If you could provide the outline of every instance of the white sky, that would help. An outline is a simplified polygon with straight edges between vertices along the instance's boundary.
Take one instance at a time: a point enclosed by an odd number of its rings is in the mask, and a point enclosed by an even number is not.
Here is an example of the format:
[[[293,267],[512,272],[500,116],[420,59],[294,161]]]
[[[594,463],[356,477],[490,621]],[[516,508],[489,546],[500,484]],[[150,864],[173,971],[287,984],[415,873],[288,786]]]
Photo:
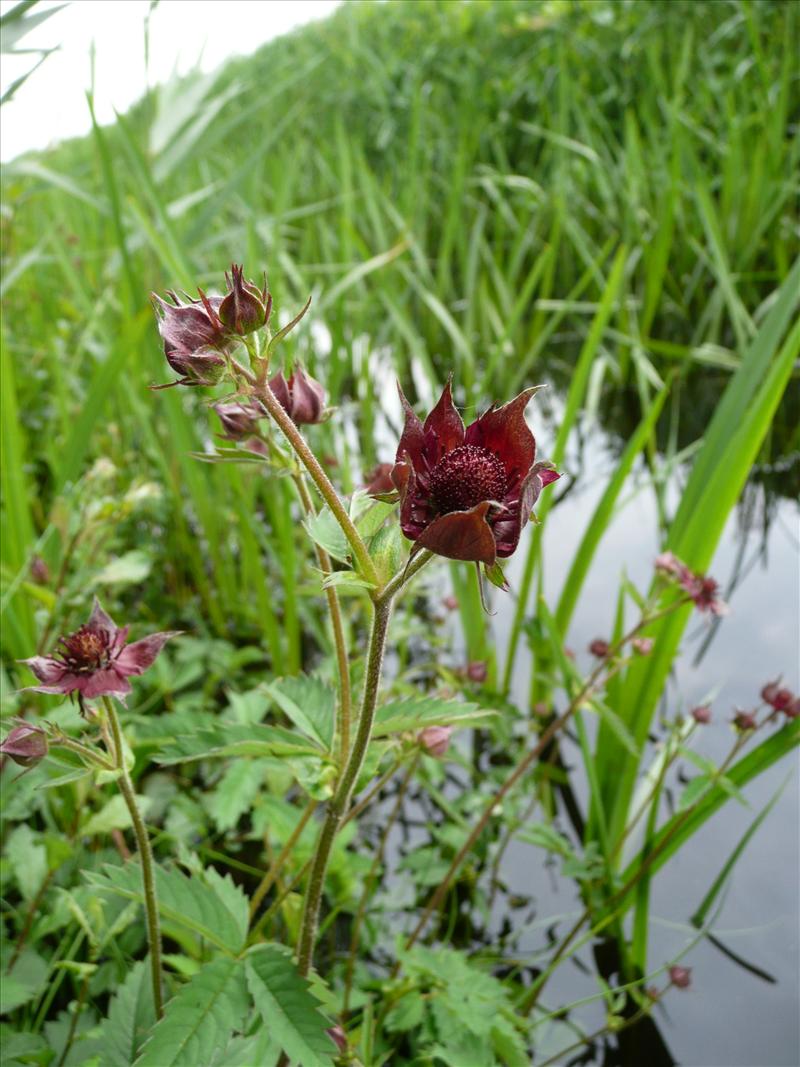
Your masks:
[[[43,148],[58,140],[87,133],[91,124],[85,94],[91,83],[91,44],[95,42],[95,106],[99,123],[113,122],[115,109],[122,112],[143,95],[147,85],[167,81],[174,72],[184,74],[199,64],[201,70],[210,72],[232,56],[252,53],[263,43],[302,24],[329,14],[338,6],[337,0],[162,0],[150,16],[149,74],[145,68],[144,28],[150,5],[149,0],[74,0],[18,42],[18,49],[59,47],[20,88],[12,101],[3,106],[0,124],[0,157],[4,162],[27,150]],[[0,79],[3,91],[31,66],[36,56],[3,55]],[[34,12],[58,6],[59,0],[43,0],[30,10]],[[0,0],[0,14],[14,7],[14,0]]]

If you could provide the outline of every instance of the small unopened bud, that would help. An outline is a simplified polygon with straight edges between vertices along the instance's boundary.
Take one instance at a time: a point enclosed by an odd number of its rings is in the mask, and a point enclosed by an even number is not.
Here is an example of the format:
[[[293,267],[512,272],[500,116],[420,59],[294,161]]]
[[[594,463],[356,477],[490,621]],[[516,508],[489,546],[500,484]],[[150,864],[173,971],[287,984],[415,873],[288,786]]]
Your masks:
[[[739,731],[744,732],[755,730],[758,724],[755,713],[741,710],[738,710],[733,720],[734,725]]]
[[[337,1024],[333,1027],[326,1030],[327,1034],[336,1045],[340,1053],[344,1053],[347,1049],[348,1045],[347,1038],[345,1032],[341,1026]]]
[[[391,476],[394,465],[394,463],[384,462],[378,464],[366,475],[365,482],[365,486],[366,490],[369,495],[378,495],[387,494],[397,491]]]
[[[0,745],[0,753],[10,758],[19,765],[25,767],[33,767],[47,755],[48,745],[46,734],[41,728],[28,724],[22,724],[13,728]]]
[[[792,703],[783,709],[782,708],[784,714],[787,718],[792,719],[800,717],[800,697],[795,697]]]
[[[590,644],[588,650],[594,656],[601,659],[606,657],[610,650],[610,646],[608,642],[601,638],[595,638]]]
[[[50,571],[46,562],[40,556],[34,556],[30,564],[30,574],[32,579],[36,584],[45,585],[49,583],[50,579]]]
[[[448,726],[429,726],[420,731],[417,738],[418,742],[429,755],[438,758],[444,756],[449,747],[452,732],[452,728]]]
[[[650,1000],[654,1002],[659,1000],[661,995],[660,991],[656,986],[650,986],[645,989],[645,994]]]
[[[654,646],[654,639],[649,637],[640,637],[632,640],[632,646],[636,653],[643,656],[647,656],[651,653]]]
[[[230,440],[240,440],[257,432],[259,420],[263,417],[263,413],[258,404],[253,401],[242,402],[237,401],[227,403],[221,402],[213,405],[214,410],[218,416],[225,432],[225,437]]]
[[[458,599],[452,595],[444,596],[442,603],[445,609],[449,611],[454,611],[458,609],[459,605]]]
[[[305,372],[302,368],[298,368],[287,381],[281,371],[268,382],[276,398],[295,424],[310,424],[322,422],[326,417],[326,400],[324,387]]]
[[[252,282],[243,279],[243,267],[232,264],[230,277],[226,272],[226,280],[229,291],[220,303],[218,311],[219,319],[229,329],[240,335],[246,335],[264,326],[270,315],[272,304],[272,298],[268,291],[265,277],[263,289],[259,290]]]
[[[699,724],[707,724],[711,722],[711,707],[708,705],[704,705],[693,708],[690,713],[695,722]]]
[[[760,694],[763,701],[771,706],[776,710],[783,711],[792,704],[793,696],[792,692],[788,689],[779,685],[779,679],[774,682],[769,683],[763,687]]]
[[[484,661],[471,661],[467,664],[466,671],[466,675],[469,680],[478,684],[482,684],[486,681],[488,673],[487,663]]]
[[[686,989],[690,987],[691,983],[691,969],[680,965],[674,965],[668,969],[671,984],[677,988]]]

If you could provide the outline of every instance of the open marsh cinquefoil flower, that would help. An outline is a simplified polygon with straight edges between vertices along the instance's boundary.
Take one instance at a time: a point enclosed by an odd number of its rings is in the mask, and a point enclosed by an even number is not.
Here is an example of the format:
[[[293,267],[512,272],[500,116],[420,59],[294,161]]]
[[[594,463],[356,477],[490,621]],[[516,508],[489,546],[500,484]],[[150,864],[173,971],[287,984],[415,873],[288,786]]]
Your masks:
[[[121,698],[131,692],[129,676],[140,675],[151,666],[167,640],[177,635],[180,631],[162,632],[150,635],[126,646],[128,627],[118,628],[95,597],[90,619],[75,632],[59,639],[60,650],[49,656],[37,656],[21,661],[28,665],[41,684],[30,689],[36,692],[66,695],[77,692],[80,700],[112,695]]]
[[[406,424],[398,446],[392,477],[401,501],[400,521],[403,534],[415,543],[413,553],[424,548],[444,557],[495,566],[497,558],[509,557],[516,549],[522,530],[542,489],[561,476],[547,463],[534,463],[536,448],[534,437],[525,421],[524,411],[536,388],[526,390],[501,408],[492,407],[466,428],[454,405],[449,381],[436,405],[422,424],[400,389]]]

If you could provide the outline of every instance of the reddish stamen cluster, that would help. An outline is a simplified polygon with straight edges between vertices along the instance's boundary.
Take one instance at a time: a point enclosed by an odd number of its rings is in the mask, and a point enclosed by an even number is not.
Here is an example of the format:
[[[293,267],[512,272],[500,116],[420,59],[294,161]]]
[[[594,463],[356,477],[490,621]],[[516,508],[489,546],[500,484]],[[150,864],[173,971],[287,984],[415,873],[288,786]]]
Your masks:
[[[466,444],[456,448],[444,456],[433,469],[430,479],[431,493],[441,512],[445,514],[457,511],[466,511],[483,501],[501,501],[506,493],[508,479],[503,462],[495,453],[483,447]]]
[[[60,638],[58,644],[62,645],[62,651],[55,656],[72,672],[87,673],[107,666],[110,659],[110,652],[107,634],[91,629],[86,625],[82,625],[75,633]]]

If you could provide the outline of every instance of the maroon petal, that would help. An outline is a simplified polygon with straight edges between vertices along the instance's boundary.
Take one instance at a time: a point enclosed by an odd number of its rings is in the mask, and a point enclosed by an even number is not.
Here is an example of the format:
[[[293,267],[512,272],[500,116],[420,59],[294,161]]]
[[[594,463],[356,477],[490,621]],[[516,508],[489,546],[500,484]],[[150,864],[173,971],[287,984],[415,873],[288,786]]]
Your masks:
[[[60,683],[66,672],[65,666],[57,660],[51,657],[37,656],[18,661],[27,665],[39,681],[48,686],[53,686]]]
[[[167,640],[180,634],[181,630],[152,634],[124,648],[115,661],[114,666],[121,675],[139,675],[152,665]]]
[[[94,596],[92,612],[86,625],[89,629],[107,636],[109,646],[112,645],[119,631],[116,625],[108,614],[104,610],[97,597]]]
[[[407,456],[416,470],[423,466],[425,436],[422,423],[411,407],[398,381],[398,390],[405,417],[404,429],[399,442],[396,455],[398,464]]]
[[[492,524],[497,547],[497,555],[502,558],[512,555],[518,546],[521,534],[531,515],[532,510],[543,488],[560,478],[560,474],[545,463],[540,463],[533,466],[521,483],[517,497],[505,501],[505,511],[501,512]]]
[[[457,511],[441,516],[428,525],[417,538],[415,551],[425,548],[444,557],[457,560],[482,562],[489,566],[494,565],[496,558],[495,540],[491,529],[485,519],[491,505],[489,502],[482,502],[468,511]]]
[[[125,695],[131,692],[131,686],[127,679],[119,674],[112,668],[95,671],[91,674],[80,677],[77,688],[85,698],[90,699],[105,695]]]
[[[429,463],[433,466],[446,454],[465,443],[464,423],[453,403],[451,391],[451,383],[449,379],[438,402],[426,419],[423,427],[425,438],[425,453]]]
[[[26,688],[21,691],[25,692],[37,692],[52,695],[67,695],[79,689],[86,676],[78,675],[65,670],[57,681],[53,681],[48,684]]]
[[[409,462],[396,463],[392,471],[392,479],[399,493],[401,502],[400,515],[400,523],[403,534],[411,540],[415,540],[432,520],[435,513],[435,509],[427,494],[420,491],[415,471]]]
[[[292,404],[288,385],[282,371],[279,372],[269,380],[269,386],[274,395],[287,414],[291,416],[291,410]]]
[[[466,429],[465,443],[485,448],[497,454],[503,461],[509,479],[524,477],[534,462],[536,449],[535,440],[524,418],[524,411],[531,398],[539,387],[533,387],[523,392],[503,407],[490,409]]]

